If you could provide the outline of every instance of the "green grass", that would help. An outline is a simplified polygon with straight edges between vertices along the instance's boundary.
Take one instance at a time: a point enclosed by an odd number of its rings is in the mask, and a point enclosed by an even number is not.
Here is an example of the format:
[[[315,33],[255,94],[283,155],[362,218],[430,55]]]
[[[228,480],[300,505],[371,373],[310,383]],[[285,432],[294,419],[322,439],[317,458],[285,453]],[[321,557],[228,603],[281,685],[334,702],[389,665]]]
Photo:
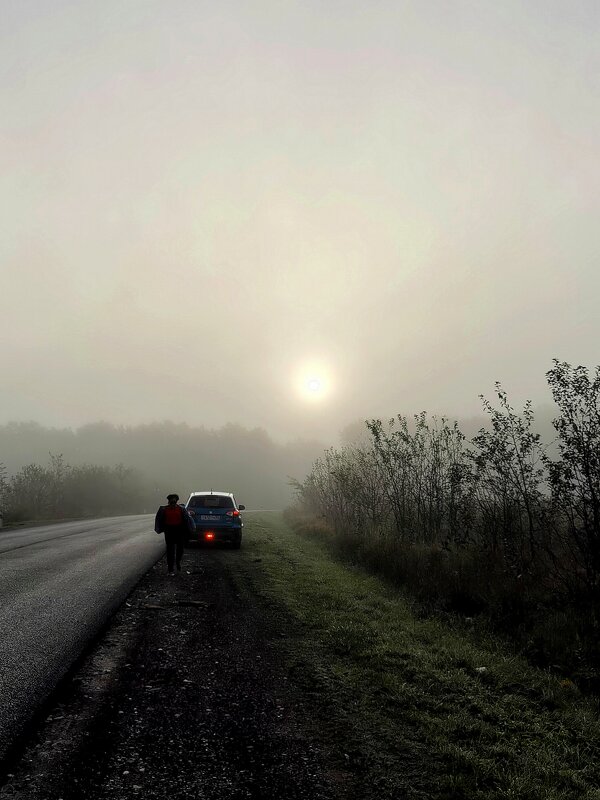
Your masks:
[[[494,638],[484,639],[446,621],[416,616],[401,595],[379,579],[335,561],[320,542],[296,534],[277,513],[265,513],[246,516],[244,548],[238,562],[230,562],[241,591],[258,592],[267,606],[289,621],[288,635],[279,644],[289,672],[289,683],[312,718],[338,775],[351,782],[357,795],[365,798],[470,798],[541,800],[600,800],[600,725],[597,703],[580,696],[573,684],[531,667]]]

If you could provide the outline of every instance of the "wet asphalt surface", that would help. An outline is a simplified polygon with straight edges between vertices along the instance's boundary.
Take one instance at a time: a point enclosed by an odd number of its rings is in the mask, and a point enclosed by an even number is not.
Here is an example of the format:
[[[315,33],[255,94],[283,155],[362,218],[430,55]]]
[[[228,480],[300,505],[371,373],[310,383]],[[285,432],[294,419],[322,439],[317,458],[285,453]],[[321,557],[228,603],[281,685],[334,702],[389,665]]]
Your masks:
[[[249,798],[311,798],[315,800],[350,796],[335,785],[335,774],[327,770],[314,725],[294,695],[275,645],[287,635],[282,620],[234,584],[227,560],[243,557],[243,551],[188,549],[182,575],[167,577],[164,560],[155,565],[135,589],[94,648],[62,686],[49,715],[22,753],[20,763],[5,765],[4,785],[0,789],[0,800],[129,800],[135,798],[238,800]]]
[[[0,761],[30,722],[37,709],[45,702],[86,645],[91,641],[142,576],[161,555],[163,547],[153,530],[153,519],[146,515],[80,521],[0,531]]]

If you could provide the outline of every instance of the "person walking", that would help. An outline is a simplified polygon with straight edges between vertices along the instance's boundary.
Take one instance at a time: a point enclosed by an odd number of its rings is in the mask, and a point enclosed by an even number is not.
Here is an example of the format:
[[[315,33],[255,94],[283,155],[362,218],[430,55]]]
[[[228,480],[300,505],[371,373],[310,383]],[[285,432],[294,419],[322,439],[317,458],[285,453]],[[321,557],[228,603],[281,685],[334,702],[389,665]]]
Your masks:
[[[160,506],[155,516],[155,533],[164,533],[165,540],[168,570],[169,577],[175,575],[174,566],[180,572],[185,543],[190,534],[194,534],[194,524],[186,509],[178,504],[179,498],[178,494],[171,494],[167,495],[168,505]]]

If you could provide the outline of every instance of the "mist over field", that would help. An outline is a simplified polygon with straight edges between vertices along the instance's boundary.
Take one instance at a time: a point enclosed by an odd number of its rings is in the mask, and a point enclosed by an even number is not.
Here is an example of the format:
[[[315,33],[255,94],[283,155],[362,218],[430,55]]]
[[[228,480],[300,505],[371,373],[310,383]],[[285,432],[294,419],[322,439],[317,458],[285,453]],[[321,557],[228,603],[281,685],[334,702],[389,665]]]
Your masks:
[[[592,2],[374,2],[177,2],[46,2],[4,4],[0,54],[1,123],[0,314],[0,425],[33,421],[43,428],[21,437],[23,452],[14,452],[4,432],[0,463],[46,462],[49,450],[73,459],[140,466],[162,485],[166,462],[173,483],[186,487],[210,473],[209,462],[227,484],[245,473],[251,495],[260,480],[261,458],[245,461],[244,442],[267,454],[268,470],[301,471],[313,446],[296,441],[336,444],[344,428],[366,418],[425,410],[465,419],[482,413],[478,394],[489,394],[500,379],[517,406],[529,397],[536,406],[550,402],[544,376],[553,358],[589,365],[598,363],[599,230],[599,6]],[[168,420],[183,453],[193,440],[204,453],[199,471],[195,455],[143,458],[141,441],[169,429]],[[256,491],[262,502],[275,502],[276,490]]]
[[[77,488],[55,488],[56,478],[62,479],[62,464],[72,468],[93,467],[114,468],[121,464],[125,469],[125,496],[116,504],[106,504],[107,511],[114,513],[119,510],[130,512],[154,511],[159,504],[166,502],[166,493],[177,492],[184,502],[191,491],[209,490],[234,492],[239,503],[255,509],[284,508],[293,498],[290,479],[302,479],[324,447],[321,443],[303,441],[283,445],[273,441],[263,429],[248,430],[234,424],[215,430],[165,423],[125,428],[103,423],[90,424],[76,430],[46,428],[34,423],[0,425],[0,458],[11,476],[34,464],[49,468],[48,476],[31,476],[21,494],[30,512],[42,517],[53,509],[54,503],[72,505],[74,498],[67,495],[84,491],[80,474]],[[103,479],[92,472],[85,479],[85,492],[96,496],[106,490]],[[52,464],[58,457],[62,461],[58,471]],[[53,494],[60,496],[55,502]]]

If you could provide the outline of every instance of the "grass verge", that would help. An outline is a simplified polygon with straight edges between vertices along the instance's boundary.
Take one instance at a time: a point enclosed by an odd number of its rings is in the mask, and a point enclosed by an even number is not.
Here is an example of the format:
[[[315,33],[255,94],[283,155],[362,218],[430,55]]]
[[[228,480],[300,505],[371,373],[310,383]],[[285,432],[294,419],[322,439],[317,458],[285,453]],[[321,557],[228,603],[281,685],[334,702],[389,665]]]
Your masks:
[[[287,665],[290,687],[309,711],[334,771],[352,787],[352,796],[394,800],[424,798],[505,800],[512,797],[524,800],[600,800],[600,725],[597,702],[582,697],[573,684],[528,665],[499,641],[471,633],[458,623],[417,617],[400,593],[379,579],[335,561],[322,543],[296,534],[278,513],[264,513],[246,517],[243,557],[231,568],[242,592],[260,596],[265,604],[285,611],[286,626],[278,646]]]

